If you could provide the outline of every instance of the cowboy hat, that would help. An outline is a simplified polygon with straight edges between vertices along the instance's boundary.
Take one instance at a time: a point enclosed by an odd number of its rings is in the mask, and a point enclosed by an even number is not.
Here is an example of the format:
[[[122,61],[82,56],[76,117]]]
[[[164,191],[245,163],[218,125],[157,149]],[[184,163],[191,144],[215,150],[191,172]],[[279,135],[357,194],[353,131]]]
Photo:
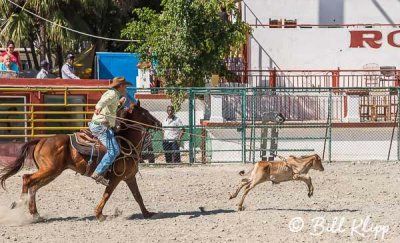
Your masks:
[[[123,77],[119,76],[120,77],[114,77],[110,85],[111,88],[113,88],[117,87],[121,85],[130,85],[131,87],[132,83],[125,81],[127,80]]]

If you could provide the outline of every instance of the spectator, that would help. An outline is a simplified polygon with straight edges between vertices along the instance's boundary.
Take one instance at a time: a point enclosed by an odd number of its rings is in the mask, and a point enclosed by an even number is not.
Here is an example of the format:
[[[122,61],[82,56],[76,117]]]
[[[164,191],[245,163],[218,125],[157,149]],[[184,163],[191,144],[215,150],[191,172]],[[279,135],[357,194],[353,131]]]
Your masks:
[[[11,56],[7,54],[4,56],[3,57],[3,63],[0,63],[0,71],[13,71],[17,73],[15,74],[19,74],[19,70],[17,64],[11,61]]]
[[[49,71],[50,65],[48,61],[47,60],[43,60],[42,62],[41,60],[40,66],[41,64],[41,69],[39,73],[37,74],[36,78],[39,79],[44,79],[49,78]]]
[[[157,76],[155,75],[154,75],[152,80],[151,81],[150,86],[151,90],[151,94],[157,94],[159,90],[158,88],[160,87],[161,83]]]
[[[6,51],[1,53],[0,55],[4,58],[5,55],[9,55],[11,59],[11,62],[15,63],[18,67],[18,70],[22,70],[22,66],[19,53],[20,52],[14,51],[15,47],[15,45],[13,41],[11,40],[10,39],[7,43]]]
[[[75,56],[72,54],[68,54],[66,59],[67,59],[65,64],[62,67],[61,73],[62,79],[80,79],[79,77],[75,75],[75,70],[73,64],[74,64]]]
[[[168,106],[167,111],[168,117],[163,120],[162,127],[169,127],[163,129],[163,147],[165,155],[165,159],[167,163],[181,163],[180,152],[180,147],[181,139],[184,133],[185,129],[180,127],[183,126],[182,122],[179,118],[175,116],[174,110],[172,106]]]

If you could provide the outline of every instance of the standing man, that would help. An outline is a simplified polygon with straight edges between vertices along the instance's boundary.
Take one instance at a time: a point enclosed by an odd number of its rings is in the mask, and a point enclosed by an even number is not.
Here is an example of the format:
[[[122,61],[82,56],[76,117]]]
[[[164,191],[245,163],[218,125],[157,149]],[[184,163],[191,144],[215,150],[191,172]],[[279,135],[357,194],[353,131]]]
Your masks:
[[[36,79],[44,79],[49,78],[49,68],[50,66],[48,61],[47,60],[43,60],[42,62],[41,60],[40,66],[41,64],[41,69],[39,73],[37,74]]]
[[[162,127],[168,127],[163,129],[163,147],[165,154],[165,159],[167,163],[181,163],[180,152],[180,145],[181,139],[184,133],[185,129],[180,127],[184,126],[179,118],[175,116],[174,110],[172,106],[167,106],[167,111],[168,117],[163,120]]]
[[[75,70],[73,65],[75,57],[73,54],[68,54],[66,58],[66,63],[62,66],[61,73],[62,79],[80,79],[79,77],[75,75]]]
[[[102,159],[91,177],[103,185],[108,186],[108,180],[104,179],[104,174],[120,153],[120,148],[112,128],[115,127],[118,107],[124,104],[127,98],[125,98],[127,85],[133,85],[126,81],[124,77],[115,77],[112,82],[109,90],[104,93],[96,105],[92,120],[89,124],[89,128],[93,135],[99,139],[106,148],[107,152]]]

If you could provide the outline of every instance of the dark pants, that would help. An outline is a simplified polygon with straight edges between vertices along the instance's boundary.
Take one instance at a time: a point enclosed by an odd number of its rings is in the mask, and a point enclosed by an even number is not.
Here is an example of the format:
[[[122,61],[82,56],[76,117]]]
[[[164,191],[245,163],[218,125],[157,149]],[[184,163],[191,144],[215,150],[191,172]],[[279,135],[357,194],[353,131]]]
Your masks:
[[[163,147],[165,155],[165,159],[167,163],[180,163],[181,161],[180,154],[180,150],[179,145],[177,141],[165,141],[167,140],[163,141]]]

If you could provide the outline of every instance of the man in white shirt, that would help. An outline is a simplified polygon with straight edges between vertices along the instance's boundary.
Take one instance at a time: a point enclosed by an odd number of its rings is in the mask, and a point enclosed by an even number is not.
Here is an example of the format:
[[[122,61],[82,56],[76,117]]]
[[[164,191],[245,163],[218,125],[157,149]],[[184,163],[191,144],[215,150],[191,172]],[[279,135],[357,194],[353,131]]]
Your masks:
[[[163,136],[164,138],[163,142],[163,146],[165,157],[167,163],[181,163],[180,152],[180,142],[185,130],[186,129],[182,128],[183,124],[179,118],[175,116],[174,110],[172,106],[168,106],[167,111],[168,117],[163,120],[162,125],[164,127],[163,132],[164,132]]]
[[[47,60],[43,60],[42,62],[41,60],[40,66],[41,64],[41,69],[39,73],[37,74],[36,78],[39,79],[44,79],[49,78],[49,72],[48,74],[49,68],[49,62]]]
[[[75,75],[75,70],[73,65],[75,57],[73,54],[68,54],[66,59],[67,59],[66,63],[62,66],[61,73],[62,79],[80,79],[79,77]]]

